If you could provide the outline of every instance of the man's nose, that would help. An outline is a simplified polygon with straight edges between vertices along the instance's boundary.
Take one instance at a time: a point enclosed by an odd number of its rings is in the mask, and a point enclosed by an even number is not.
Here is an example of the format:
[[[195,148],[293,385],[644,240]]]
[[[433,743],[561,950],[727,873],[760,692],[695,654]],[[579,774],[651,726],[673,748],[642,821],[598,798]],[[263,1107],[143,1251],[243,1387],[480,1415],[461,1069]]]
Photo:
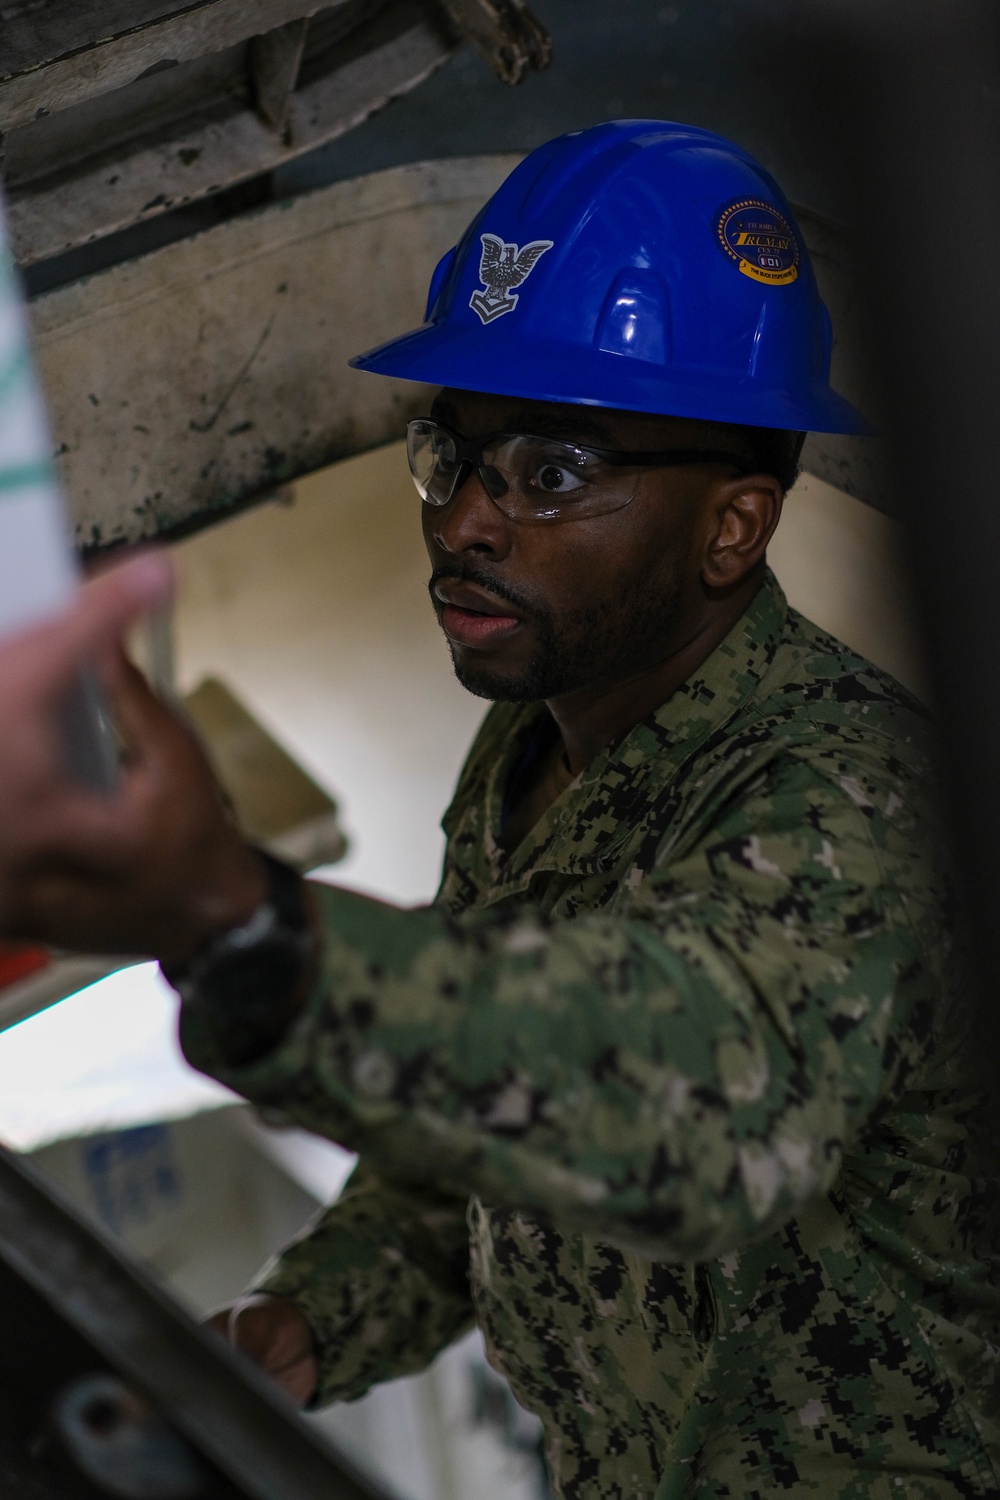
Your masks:
[[[432,514],[424,520],[431,536],[443,550],[455,554],[471,551],[494,557],[505,557],[509,551],[511,538],[509,521],[489,496],[477,471],[473,469],[448,503],[441,508],[423,507]]]

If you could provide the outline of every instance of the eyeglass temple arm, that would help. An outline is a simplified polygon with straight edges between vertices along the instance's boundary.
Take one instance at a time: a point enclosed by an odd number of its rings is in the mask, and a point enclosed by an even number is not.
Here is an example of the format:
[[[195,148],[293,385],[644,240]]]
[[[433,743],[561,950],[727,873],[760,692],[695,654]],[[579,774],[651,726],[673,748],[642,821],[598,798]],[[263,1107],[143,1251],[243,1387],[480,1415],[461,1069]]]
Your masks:
[[[587,451],[614,466],[661,467],[681,466],[694,463],[718,463],[736,467],[743,472],[747,472],[745,461],[731,453],[716,450],[684,449],[661,451],[628,451],[596,449],[587,445]]]

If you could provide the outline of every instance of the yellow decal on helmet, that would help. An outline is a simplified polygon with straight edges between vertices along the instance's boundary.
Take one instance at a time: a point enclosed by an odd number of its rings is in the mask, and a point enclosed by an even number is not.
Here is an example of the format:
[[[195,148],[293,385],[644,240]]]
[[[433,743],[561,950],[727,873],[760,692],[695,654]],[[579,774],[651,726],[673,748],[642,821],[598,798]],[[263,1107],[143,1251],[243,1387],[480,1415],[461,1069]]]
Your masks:
[[[761,200],[739,199],[727,204],[720,213],[717,225],[718,238],[722,249],[737,265],[742,274],[769,285],[788,285],[797,278],[800,258],[800,249],[795,233],[784,217],[771,205]]]

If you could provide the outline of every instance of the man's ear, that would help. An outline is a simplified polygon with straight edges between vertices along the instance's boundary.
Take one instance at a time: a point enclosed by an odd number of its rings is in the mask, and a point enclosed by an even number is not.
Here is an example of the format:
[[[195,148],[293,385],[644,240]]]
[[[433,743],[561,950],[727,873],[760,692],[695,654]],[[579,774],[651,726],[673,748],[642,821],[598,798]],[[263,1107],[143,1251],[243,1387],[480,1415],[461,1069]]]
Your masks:
[[[761,562],[781,514],[784,493],[776,478],[761,472],[720,482],[714,491],[710,508],[712,521],[702,568],[703,583],[710,589],[727,590],[739,584],[749,572]]]

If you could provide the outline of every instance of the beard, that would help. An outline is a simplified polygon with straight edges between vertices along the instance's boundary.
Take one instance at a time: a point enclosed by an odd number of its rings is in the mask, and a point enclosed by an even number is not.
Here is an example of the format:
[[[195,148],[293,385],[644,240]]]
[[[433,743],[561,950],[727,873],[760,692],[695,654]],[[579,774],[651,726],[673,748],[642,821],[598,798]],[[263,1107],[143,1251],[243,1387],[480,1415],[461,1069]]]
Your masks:
[[[467,567],[445,567],[435,570],[429,587],[437,608],[433,586],[443,576],[481,586],[514,606],[534,627],[537,645],[529,664],[515,672],[465,659],[452,642],[448,643],[455,675],[466,691],[495,702],[519,703],[555,699],[578,690],[599,677],[631,674],[643,656],[643,644],[667,639],[683,611],[679,579],[673,578],[665,586],[660,563],[652,564],[647,575],[637,578],[611,600],[599,600],[557,618],[549,608],[509,588],[484,570]]]

